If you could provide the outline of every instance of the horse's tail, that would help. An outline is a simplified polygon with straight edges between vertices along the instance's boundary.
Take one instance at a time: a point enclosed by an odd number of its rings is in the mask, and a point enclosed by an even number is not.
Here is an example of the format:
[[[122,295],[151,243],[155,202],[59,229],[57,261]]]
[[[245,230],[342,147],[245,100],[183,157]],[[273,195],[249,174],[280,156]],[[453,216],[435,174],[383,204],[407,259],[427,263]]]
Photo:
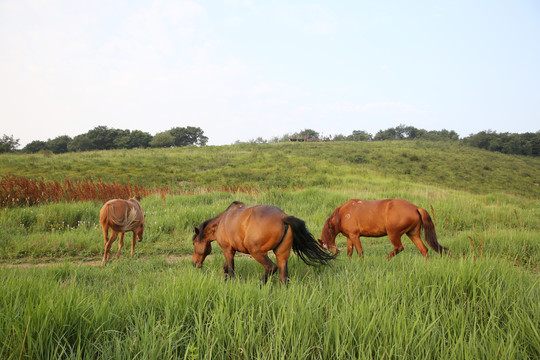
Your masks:
[[[326,265],[331,260],[335,259],[335,256],[328,253],[321,247],[307,228],[304,221],[293,216],[289,216],[284,219],[284,223],[289,225],[293,234],[293,239],[292,250],[308,265]]]
[[[420,215],[422,222],[422,226],[424,230],[425,240],[431,248],[435,251],[440,254],[448,252],[448,248],[444,247],[440,245],[437,239],[435,228],[434,224],[429,214],[425,209],[418,207],[417,210]]]
[[[137,211],[135,207],[127,206],[126,207],[124,215],[122,218],[118,218],[115,214],[114,209],[113,211],[114,205],[112,204],[107,204],[103,210],[103,217],[104,218],[100,219],[103,225],[103,221],[108,221],[108,222],[117,226],[121,228],[121,231],[129,231],[133,229],[134,225],[137,220],[138,215]]]

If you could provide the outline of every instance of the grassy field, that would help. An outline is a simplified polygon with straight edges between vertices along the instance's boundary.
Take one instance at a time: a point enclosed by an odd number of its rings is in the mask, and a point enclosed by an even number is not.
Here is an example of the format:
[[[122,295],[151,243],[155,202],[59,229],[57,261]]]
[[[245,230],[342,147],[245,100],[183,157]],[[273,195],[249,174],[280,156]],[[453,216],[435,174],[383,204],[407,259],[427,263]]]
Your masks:
[[[537,359],[540,355],[540,300],[538,275],[540,252],[540,187],[540,163],[539,159],[494,154],[452,144],[423,142],[367,143],[281,144],[99,152],[53,156],[31,155],[1,155],[1,174],[55,180],[88,178],[172,189],[164,198],[157,194],[141,199],[147,218],[145,240],[137,245],[135,259],[130,259],[127,245],[120,259],[103,268],[98,265],[104,245],[98,225],[99,202],[81,202],[0,209],[0,340],[0,359],[43,358],[269,359],[286,358],[313,359],[392,359],[425,358],[458,359]],[[223,257],[217,245],[202,269],[193,269],[190,262],[192,227],[224,210],[233,201],[280,206],[287,213],[304,219],[315,236],[319,236],[324,222],[334,208],[350,198],[376,199],[402,197],[428,210],[434,218],[440,243],[450,248],[452,256],[440,257],[431,252],[427,263],[407,238],[402,239],[406,250],[388,262],[384,256],[393,249],[388,238],[361,238],[366,258],[348,260],[343,252],[330,267],[310,268],[293,255],[289,263],[290,286],[280,288],[277,277],[261,288],[262,267],[248,256],[237,257],[236,281],[226,281],[221,274]],[[243,185],[256,190],[247,192],[215,191],[224,185]],[[341,235],[336,243],[343,249],[345,241]]]

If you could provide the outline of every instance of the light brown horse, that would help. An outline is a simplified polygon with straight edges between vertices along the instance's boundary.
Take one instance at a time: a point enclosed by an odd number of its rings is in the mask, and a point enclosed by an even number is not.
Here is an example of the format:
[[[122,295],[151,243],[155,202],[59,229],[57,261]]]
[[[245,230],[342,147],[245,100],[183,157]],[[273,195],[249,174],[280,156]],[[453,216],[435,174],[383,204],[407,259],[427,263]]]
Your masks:
[[[106,264],[110,257],[110,249],[118,234],[120,234],[118,250],[115,258],[119,259],[121,249],[124,244],[124,232],[133,231],[133,236],[131,252],[131,258],[134,254],[135,245],[137,241],[142,241],[145,224],[145,217],[142,208],[137,200],[132,198],[128,200],[118,199],[109,200],[102,207],[100,213],[100,222],[104,238],[105,248],[104,254],[102,262],[102,266]],[[111,228],[111,238],[108,237],[108,232]]]
[[[261,280],[264,284],[271,275],[279,269],[280,281],[284,284],[288,279],[288,270],[287,266],[291,248],[308,265],[326,264],[335,257],[324,251],[306,227],[305,222],[295,217],[287,216],[280,208],[265,205],[247,206],[240,202],[233,202],[226,210],[215,217],[205,221],[195,228],[193,239],[194,250],[192,258],[193,265],[200,268],[207,255],[212,251],[211,242],[216,240],[222,249],[225,259],[223,270],[226,276],[234,278],[234,256],[237,251],[251,255],[256,260],[263,265],[265,272]],[[268,251],[273,251],[276,256],[277,266],[268,256]]]
[[[400,238],[405,233],[412,241],[426,259],[428,250],[422,241],[420,234],[423,227],[425,239],[431,248],[438,253],[447,252],[447,248],[443,247],[438,243],[434,225],[429,214],[426,210],[415,205],[408,201],[401,199],[373,200],[369,201],[356,199],[352,199],[336,208],[326,221],[319,241],[323,247],[330,249],[335,255],[339,251],[335,246],[335,237],[341,232],[347,239],[347,253],[350,259],[353,253],[353,245],[359,256],[364,256],[359,236],[372,237],[381,237],[387,235],[395,248],[387,255],[389,259],[404,249]]]

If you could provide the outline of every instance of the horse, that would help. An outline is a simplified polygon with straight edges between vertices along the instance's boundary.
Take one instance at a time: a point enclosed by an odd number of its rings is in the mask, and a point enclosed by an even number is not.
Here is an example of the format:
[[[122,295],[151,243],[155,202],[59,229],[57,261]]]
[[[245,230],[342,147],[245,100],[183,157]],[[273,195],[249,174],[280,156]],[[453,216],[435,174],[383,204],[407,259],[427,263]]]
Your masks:
[[[335,256],[339,251],[335,244],[335,237],[341,232],[347,239],[347,253],[350,259],[353,253],[353,245],[359,257],[363,257],[363,252],[359,236],[372,237],[381,237],[387,235],[395,248],[387,256],[388,260],[404,249],[400,239],[404,233],[408,236],[427,260],[428,250],[422,241],[420,234],[423,227],[426,243],[439,254],[448,252],[448,248],[442,246],[438,243],[434,225],[429,213],[424,209],[413,204],[407,200],[399,199],[373,200],[368,201],[356,199],[351,199],[335,209],[325,222],[319,242],[323,247],[330,250]]]
[[[200,268],[207,256],[212,251],[211,242],[216,240],[223,252],[226,261],[222,269],[227,278],[234,278],[234,256],[237,251],[250,255],[264,267],[265,272],[261,280],[263,284],[267,282],[268,278],[279,269],[280,282],[285,284],[288,280],[288,260],[291,249],[308,265],[325,265],[336,257],[328,253],[321,247],[307,228],[303,220],[288,215],[278,207],[266,205],[247,206],[241,202],[235,201],[224,211],[216,216],[201,223],[195,230],[192,240],[194,247],[192,262],[193,266]],[[268,257],[268,251],[273,251],[276,257],[277,265]]]
[[[123,238],[125,232],[132,231],[133,235],[131,254],[133,258],[136,241],[143,241],[143,233],[145,226],[145,217],[142,208],[136,199],[132,198],[128,200],[115,199],[107,201],[102,207],[100,211],[100,222],[104,238],[105,248],[102,264],[103,267],[109,259],[111,246],[120,233],[118,251],[115,257],[119,260],[120,252],[124,244]],[[111,228],[111,238],[108,237],[108,232]]]

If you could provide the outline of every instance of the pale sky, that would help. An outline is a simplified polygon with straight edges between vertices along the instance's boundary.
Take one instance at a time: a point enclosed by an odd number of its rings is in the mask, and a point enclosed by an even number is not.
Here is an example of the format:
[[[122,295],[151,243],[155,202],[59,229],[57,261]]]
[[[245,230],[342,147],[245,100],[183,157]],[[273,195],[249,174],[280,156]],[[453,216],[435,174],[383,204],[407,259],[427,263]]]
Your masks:
[[[403,124],[429,130],[454,130],[462,137],[488,129],[500,132],[535,132],[540,130],[540,0],[486,1],[464,0],[450,1],[341,1],[337,0],[287,1],[208,0],[204,1],[26,0],[0,0],[0,134],[13,135],[23,146],[33,140],[47,140],[63,135],[76,136],[101,125],[113,128],[147,131],[152,135],[173,127],[198,126],[209,138],[209,145],[221,145],[262,137],[266,139],[310,128],[324,135],[351,134],[353,130],[364,130],[374,135],[378,131]]]

